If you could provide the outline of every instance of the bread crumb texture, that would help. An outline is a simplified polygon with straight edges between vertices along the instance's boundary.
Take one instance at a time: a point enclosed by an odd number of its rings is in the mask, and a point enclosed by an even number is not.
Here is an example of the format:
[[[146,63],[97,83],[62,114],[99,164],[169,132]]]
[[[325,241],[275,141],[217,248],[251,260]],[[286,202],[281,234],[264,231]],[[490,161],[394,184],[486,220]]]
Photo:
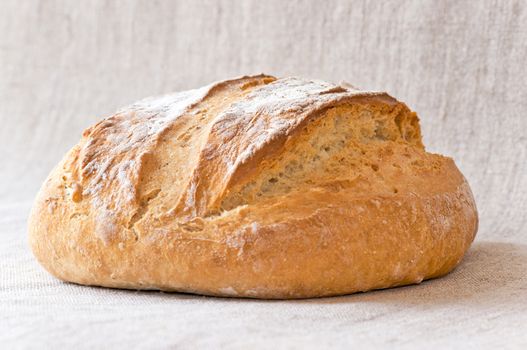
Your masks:
[[[468,184],[451,159],[424,151],[417,114],[385,93],[361,91],[348,84],[335,85],[321,81],[258,75],[217,82],[202,88],[139,101],[85,130],[80,140],[50,174],[37,196],[29,222],[30,244],[40,263],[58,278],[76,283],[120,288],[165,290],[234,297],[273,298],[296,298],[330,296],[414,283],[446,274],[458,264],[475,236],[478,220],[475,204]]]

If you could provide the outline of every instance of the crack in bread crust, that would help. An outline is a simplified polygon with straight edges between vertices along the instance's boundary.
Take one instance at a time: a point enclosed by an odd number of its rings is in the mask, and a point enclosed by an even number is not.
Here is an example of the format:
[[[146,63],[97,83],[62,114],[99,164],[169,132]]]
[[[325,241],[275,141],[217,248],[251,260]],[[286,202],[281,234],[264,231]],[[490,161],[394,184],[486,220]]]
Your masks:
[[[193,170],[193,174],[181,199],[173,212],[174,215],[186,217],[205,216],[217,213],[220,208],[222,199],[229,187],[256,168],[263,158],[273,156],[280,151],[286,140],[314,120],[327,108],[352,102],[375,102],[388,105],[398,104],[394,99],[383,93],[361,91],[334,85],[320,81],[313,81],[296,78],[284,78],[254,89],[240,100],[234,102],[214,119],[206,145],[202,148],[198,165]]]
[[[379,104],[375,105],[357,103],[326,109],[318,119],[308,124],[293,137],[289,138],[278,155],[264,158],[258,166],[255,177],[246,176],[244,180],[240,179],[230,187],[221,203],[221,210],[230,210],[237,206],[252,203],[257,203],[260,199],[275,196],[282,196],[292,191],[301,191],[318,186],[335,191],[342,188],[355,186],[358,178],[377,178],[382,185],[397,192],[397,179],[384,178],[382,174],[389,170],[378,171],[380,164],[390,161],[400,163],[402,159],[397,159],[397,153],[405,152],[408,147],[423,151],[417,117],[403,105],[388,106]]]

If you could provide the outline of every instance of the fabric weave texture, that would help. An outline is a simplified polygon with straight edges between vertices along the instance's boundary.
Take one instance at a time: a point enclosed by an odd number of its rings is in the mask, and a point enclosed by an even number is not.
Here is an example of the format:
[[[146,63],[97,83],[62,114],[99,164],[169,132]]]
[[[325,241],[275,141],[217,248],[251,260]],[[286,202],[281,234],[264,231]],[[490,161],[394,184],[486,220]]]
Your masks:
[[[355,1],[190,1],[127,1],[5,0],[0,3],[0,338],[1,348],[184,348],[377,348],[383,346],[409,349],[432,348],[527,348],[527,151],[527,65],[527,3],[523,1],[413,1],[391,2]],[[453,157],[473,189],[480,215],[480,227],[476,240],[461,265],[451,275],[413,286],[333,298],[287,301],[271,301],[213,298],[190,295],[91,288],[60,282],[43,270],[32,256],[27,243],[26,224],[31,202],[43,180],[68,149],[78,141],[84,128],[126,105],[144,97],[193,88],[228,77],[262,72],[278,76],[299,76],[337,82],[344,80],[363,89],[386,91],[418,112],[427,150]]]

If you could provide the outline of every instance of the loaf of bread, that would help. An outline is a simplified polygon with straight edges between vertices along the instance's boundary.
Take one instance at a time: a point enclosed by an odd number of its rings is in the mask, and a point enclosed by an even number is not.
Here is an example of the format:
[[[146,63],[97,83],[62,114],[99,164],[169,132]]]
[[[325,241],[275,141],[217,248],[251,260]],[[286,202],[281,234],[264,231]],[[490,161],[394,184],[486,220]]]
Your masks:
[[[175,291],[209,295],[263,298],[299,298],[337,295],[410,284],[447,274],[459,263],[474,238],[479,220],[470,187],[451,159],[424,151],[418,118],[407,106],[384,93],[360,91],[346,84],[334,85],[321,81],[256,75],[218,82],[202,88],[139,101],[85,130],[81,139],[51,173],[38,194],[29,222],[30,245],[37,259],[51,273],[64,281],[105,287]]]

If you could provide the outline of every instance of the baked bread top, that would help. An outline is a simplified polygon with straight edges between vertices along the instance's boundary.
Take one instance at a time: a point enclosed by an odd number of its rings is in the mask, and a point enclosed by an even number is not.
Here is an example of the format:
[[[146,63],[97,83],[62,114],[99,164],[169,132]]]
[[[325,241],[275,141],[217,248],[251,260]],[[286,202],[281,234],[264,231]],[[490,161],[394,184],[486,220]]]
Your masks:
[[[256,264],[254,254],[243,257],[250,244],[272,231],[285,236],[290,234],[291,226],[318,234],[319,240],[308,249],[313,250],[328,236],[326,219],[338,226],[341,220],[367,220],[380,227],[391,221],[399,234],[384,240],[403,240],[412,230],[411,221],[422,215],[430,235],[422,244],[449,236],[457,249],[433,271],[423,272],[415,280],[444,273],[458,263],[474,236],[477,224],[475,205],[467,183],[451,159],[426,152],[422,144],[418,118],[407,106],[384,93],[360,91],[347,84],[336,85],[320,81],[291,78],[277,79],[266,74],[217,82],[202,88],[139,101],[84,131],[81,141],[70,151],[44,184],[33,211],[30,227],[32,245],[36,255],[51,272],[68,281],[122,287],[191,291],[215,295],[234,294],[220,292],[227,280],[237,296],[285,297],[331,295],[357,291],[357,286],[339,282],[336,290],[329,285],[315,288],[307,279],[298,290],[298,280],[286,277],[296,269],[275,266],[282,275],[276,285],[261,277],[261,272],[237,271],[223,281],[191,276],[201,275],[192,261],[203,261],[201,268],[229,275],[224,269],[239,269],[244,264]],[[182,245],[189,241],[213,242],[217,247],[202,247],[177,254],[173,244]],[[159,267],[140,278],[136,259],[144,259],[148,270],[160,263],[169,263],[170,267]],[[373,214],[372,205],[378,209],[387,203],[406,208],[383,215]],[[363,229],[336,228],[343,240],[352,233],[366,235]],[[307,259],[307,255],[283,252],[283,259]],[[306,273],[320,272],[320,266],[305,263]],[[411,203],[431,203],[428,214]],[[389,286],[409,279],[399,272]],[[346,269],[341,260],[335,264],[335,273]],[[236,256],[234,266],[225,265],[231,253]],[[373,250],[378,249],[363,242],[355,246]],[[253,292],[258,284],[265,285],[265,292]],[[393,242],[378,250],[397,248]],[[323,221],[313,219],[326,210]],[[269,253],[262,244],[262,260]],[[403,249],[408,243],[400,241],[399,248]],[[56,259],[48,258],[55,252]]]

